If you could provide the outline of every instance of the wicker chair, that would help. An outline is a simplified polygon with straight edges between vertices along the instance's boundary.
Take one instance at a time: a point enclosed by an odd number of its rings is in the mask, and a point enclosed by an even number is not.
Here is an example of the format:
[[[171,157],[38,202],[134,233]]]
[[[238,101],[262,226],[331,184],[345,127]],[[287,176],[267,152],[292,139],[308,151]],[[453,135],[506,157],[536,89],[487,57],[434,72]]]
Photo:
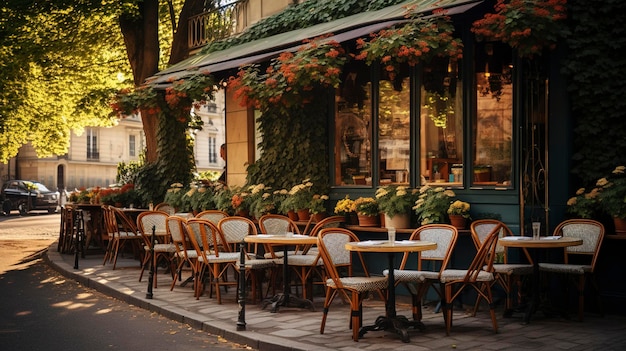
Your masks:
[[[598,304],[602,312],[601,295],[597,284],[595,278],[594,272],[605,231],[604,227],[601,223],[594,220],[584,219],[571,219],[560,223],[554,230],[553,235],[557,236],[581,238],[584,244],[577,246],[564,247],[564,263],[539,263],[539,267],[540,271],[552,274],[559,274],[574,278],[579,278],[574,280],[578,293],[578,319],[582,322],[584,311],[584,291],[587,279],[588,277],[596,290],[598,300]],[[572,263],[574,256],[587,256],[589,259],[587,264]]]

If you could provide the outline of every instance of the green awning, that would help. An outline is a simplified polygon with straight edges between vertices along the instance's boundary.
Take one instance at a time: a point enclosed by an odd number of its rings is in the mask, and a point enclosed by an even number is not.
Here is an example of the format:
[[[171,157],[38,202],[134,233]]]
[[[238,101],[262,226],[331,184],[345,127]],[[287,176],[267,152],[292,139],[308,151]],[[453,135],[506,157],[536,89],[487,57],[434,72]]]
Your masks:
[[[174,81],[202,72],[218,72],[239,67],[246,64],[260,62],[276,56],[285,51],[295,51],[305,40],[329,34],[335,35],[331,39],[341,42],[359,38],[406,20],[407,6],[414,6],[414,13],[427,13],[435,9],[441,8],[448,9],[448,15],[463,13],[483,0],[414,0],[375,11],[370,11],[301,29],[287,32],[242,44],[218,52],[204,53],[199,53],[160,72],[146,80],[149,84],[158,87],[168,86]]]

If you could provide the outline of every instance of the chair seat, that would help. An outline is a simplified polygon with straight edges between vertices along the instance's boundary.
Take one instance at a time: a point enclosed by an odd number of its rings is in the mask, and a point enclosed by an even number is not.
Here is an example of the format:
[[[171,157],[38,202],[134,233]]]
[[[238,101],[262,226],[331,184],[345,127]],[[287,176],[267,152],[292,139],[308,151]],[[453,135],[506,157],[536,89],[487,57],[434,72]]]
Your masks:
[[[274,260],[270,259],[259,259],[254,258],[250,259],[246,259],[244,264],[246,269],[262,269],[274,267],[276,265]],[[236,267],[239,268],[239,262]]]
[[[398,270],[397,268],[394,272],[395,281],[407,283],[410,282],[415,282],[419,283],[428,280],[439,280],[439,272],[429,271],[407,270]],[[388,270],[384,270],[382,275],[388,276]]]
[[[281,258],[284,256],[284,252],[282,250],[278,250],[274,252],[274,256],[277,258]],[[269,259],[272,258],[273,258],[272,253],[271,253],[268,252],[264,254],[264,257]],[[298,254],[295,252],[297,251],[288,251],[287,253],[289,256]]]
[[[194,250],[186,250],[187,252],[187,257],[190,259],[197,259],[198,257],[197,252]],[[183,259],[185,258],[184,254],[185,255],[184,251],[180,251],[182,252],[175,252],[176,256],[179,258]]]
[[[467,274],[467,270],[453,269],[445,269],[441,274],[440,279],[442,283],[446,283],[458,280],[464,279]],[[485,282],[494,280],[494,277],[492,273],[481,270],[476,277],[476,281]]]
[[[340,279],[345,288],[353,290],[360,292],[387,289],[387,277],[344,277]],[[326,285],[332,288],[336,288],[335,282],[331,279],[327,279]]]
[[[542,271],[558,273],[575,274],[581,275],[592,271],[592,266],[590,265],[563,264],[550,263],[539,263],[539,267]]]
[[[505,264],[494,264],[493,267],[495,273],[511,275],[527,275],[533,273],[533,266],[529,264],[509,264],[503,263]]]
[[[176,252],[176,247],[172,244],[155,244],[154,247],[154,252],[157,252],[162,253],[160,252],[172,253]],[[145,251],[150,251],[150,247],[146,245],[144,247]]]
[[[291,266],[310,266],[314,265],[321,266],[323,265],[323,262],[319,256],[307,255],[289,255],[288,258],[288,264]]]
[[[240,253],[232,252],[224,252],[219,254],[219,256],[213,255],[215,254],[206,255],[206,257],[209,263],[222,263],[235,262],[239,262],[240,258]],[[204,262],[204,258],[202,257],[198,257],[199,262]]]

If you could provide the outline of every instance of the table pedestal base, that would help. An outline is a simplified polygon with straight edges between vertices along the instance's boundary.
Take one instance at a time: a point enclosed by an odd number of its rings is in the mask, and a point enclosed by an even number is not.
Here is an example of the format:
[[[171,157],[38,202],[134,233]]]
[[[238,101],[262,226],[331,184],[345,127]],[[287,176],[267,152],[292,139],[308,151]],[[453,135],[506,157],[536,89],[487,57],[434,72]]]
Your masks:
[[[424,324],[420,321],[411,321],[407,318],[403,316],[388,317],[386,316],[379,316],[376,320],[374,325],[362,327],[359,332],[359,338],[360,338],[369,331],[392,331],[399,335],[402,341],[406,343],[411,342],[408,333],[408,327],[412,327],[421,331],[425,329]]]
[[[312,301],[310,300],[292,296],[282,293],[278,293],[272,297],[265,299],[262,303],[262,309],[265,309],[270,303],[272,307],[270,311],[275,314],[280,306],[302,308],[307,308],[314,312],[314,306]]]

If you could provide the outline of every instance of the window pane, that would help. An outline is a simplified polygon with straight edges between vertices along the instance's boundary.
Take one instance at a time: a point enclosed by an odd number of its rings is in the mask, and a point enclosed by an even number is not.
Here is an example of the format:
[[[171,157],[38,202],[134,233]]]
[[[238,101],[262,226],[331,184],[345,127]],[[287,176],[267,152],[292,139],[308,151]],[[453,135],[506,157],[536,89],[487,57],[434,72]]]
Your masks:
[[[447,185],[461,186],[463,179],[463,149],[462,82],[458,70],[459,64],[456,60],[445,58],[440,58],[424,66],[420,96],[421,105],[420,112],[420,166],[422,183],[448,183]]]
[[[379,121],[378,125],[379,141],[380,184],[397,183],[408,184],[409,180],[410,150],[410,79],[407,75],[397,76],[393,81],[387,79],[381,79],[379,83]]]
[[[477,90],[477,111],[475,124],[473,166],[473,184],[477,186],[510,186],[512,170],[512,112],[513,106],[511,72],[510,50],[509,48],[487,43],[478,47],[476,78]]]
[[[335,118],[335,176],[334,185],[371,185],[371,138],[372,134],[371,113],[371,85],[367,68],[363,65],[358,69],[349,71],[342,80],[343,84],[337,92]]]
[[[134,157],[136,154],[136,144],[135,135],[129,135],[129,155],[130,157]]]

